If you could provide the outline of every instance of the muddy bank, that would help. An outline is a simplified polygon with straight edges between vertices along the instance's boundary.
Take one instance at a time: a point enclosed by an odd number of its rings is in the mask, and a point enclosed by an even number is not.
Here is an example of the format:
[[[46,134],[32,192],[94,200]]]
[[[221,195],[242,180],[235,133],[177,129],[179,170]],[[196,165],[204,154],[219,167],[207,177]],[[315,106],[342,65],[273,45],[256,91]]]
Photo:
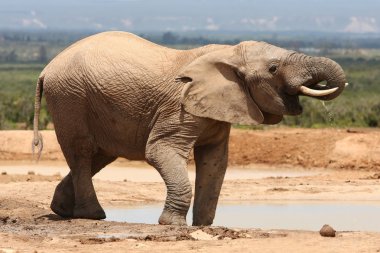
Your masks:
[[[330,238],[321,237],[317,231],[289,230],[266,230],[254,225],[249,229],[218,227],[181,227],[105,221],[95,221],[79,219],[63,219],[52,213],[49,206],[55,187],[68,170],[53,131],[43,131],[45,146],[41,164],[30,163],[31,131],[0,131],[0,252],[121,252],[280,252],[380,252],[380,233],[361,231],[343,231],[338,229],[336,237]],[[220,203],[305,203],[380,203],[380,130],[348,130],[325,129],[321,130],[299,129],[272,129],[264,131],[233,130],[230,142],[230,163],[226,178],[220,197]],[[163,206],[166,194],[165,186],[159,177],[153,177],[155,171],[142,162],[133,162],[119,159],[94,178],[94,184],[100,203],[107,208],[143,206],[152,204]],[[194,185],[194,173],[190,165],[190,178]],[[158,218],[161,211],[150,215]],[[231,215],[240,215],[238,210]],[[332,228],[335,222],[329,222]]]
[[[318,233],[299,230],[265,230],[255,227],[248,229],[217,227],[180,227],[104,221],[95,221],[79,219],[63,219],[52,213],[49,206],[54,189],[59,182],[60,176],[43,176],[31,173],[27,175],[0,175],[0,249],[4,252],[77,252],[87,252],[95,250],[105,252],[116,252],[129,250],[133,252],[196,252],[271,252],[281,249],[298,252],[316,252],[328,249],[332,252],[375,252],[380,249],[380,233],[359,231],[338,231],[336,238],[323,238]],[[270,202],[278,201],[282,203],[306,201],[318,202],[357,201],[380,202],[380,180],[376,171],[361,171],[343,170],[298,177],[272,177],[253,179],[227,180],[223,186],[220,203],[250,203],[259,201]],[[163,205],[165,197],[165,187],[163,183],[155,182],[143,182],[94,180],[100,203],[106,207],[135,206],[150,204]]]
[[[229,152],[229,165],[247,165],[252,164],[281,165],[285,164],[306,167],[316,167],[340,169],[359,169],[363,170],[374,169],[380,169],[380,130],[376,129],[306,129],[284,128],[274,128],[267,130],[245,130],[233,129],[231,134]],[[32,131],[0,131],[0,160],[31,160],[31,149]],[[56,139],[54,131],[41,131],[44,138],[44,150],[42,156],[42,161],[63,161],[64,159]],[[124,159],[119,159],[114,163],[129,164],[132,162]]]

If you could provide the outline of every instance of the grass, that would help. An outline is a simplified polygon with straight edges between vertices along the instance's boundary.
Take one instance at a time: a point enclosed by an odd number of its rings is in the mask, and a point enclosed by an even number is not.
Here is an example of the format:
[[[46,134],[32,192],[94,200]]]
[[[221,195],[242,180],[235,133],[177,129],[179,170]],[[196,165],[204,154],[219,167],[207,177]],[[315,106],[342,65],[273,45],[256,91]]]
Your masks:
[[[28,129],[32,128],[34,105],[35,85],[39,75],[43,68],[43,65],[39,64],[0,64],[0,129],[12,129],[19,128]],[[45,102],[43,102],[43,107],[41,112],[42,126],[44,127],[50,119],[47,113]]]
[[[380,52],[371,50],[364,54],[353,54],[353,53],[341,55],[334,54],[331,57],[341,64],[347,75],[347,79],[350,84],[340,97],[324,105],[318,100],[307,98],[300,98],[304,108],[304,112],[301,116],[293,117],[286,116],[281,124],[289,126],[310,127],[380,127]],[[4,63],[0,65],[0,129],[12,129],[19,128],[32,129],[35,87],[37,79],[45,64],[29,63]],[[42,129],[48,124],[51,119],[47,112],[44,99],[40,119]],[[246,126],[235,126],[237,127],[250,128]]]
[[[25,94],[29,93],[35,89],[35,85],[39,75],[43,68],[43,64],[0,64],[0,92],[8,94]]]

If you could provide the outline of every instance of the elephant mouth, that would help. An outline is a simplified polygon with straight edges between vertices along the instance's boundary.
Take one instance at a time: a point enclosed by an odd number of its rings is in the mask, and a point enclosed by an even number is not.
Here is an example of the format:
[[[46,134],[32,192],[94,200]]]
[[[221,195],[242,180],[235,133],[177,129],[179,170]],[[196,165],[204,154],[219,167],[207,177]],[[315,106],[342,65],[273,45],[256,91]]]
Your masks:
[[[268,103],[264,104],[256,100],[252,89],[248,87],[247,91],[250,97],[258,106],[260,110],[264,116],[268,116],[268,115],[280,118],[282,119],[282,115],[290,115],[294,116],[299,115],[303,112],[303,108],[300,103],[298,94],[290,94],[287,92],[280,92],[275,94],[274,92],[269,94],[271,94],[271,101],[265,101],[270,102],[271,106],[268,106]]]
[[[303,108],[299,100],[299,96],[294,96],[286,95],[283,100],[284,101],[285,109],[285,113],[283,114],[295,116],[299,115],[303,112]]]

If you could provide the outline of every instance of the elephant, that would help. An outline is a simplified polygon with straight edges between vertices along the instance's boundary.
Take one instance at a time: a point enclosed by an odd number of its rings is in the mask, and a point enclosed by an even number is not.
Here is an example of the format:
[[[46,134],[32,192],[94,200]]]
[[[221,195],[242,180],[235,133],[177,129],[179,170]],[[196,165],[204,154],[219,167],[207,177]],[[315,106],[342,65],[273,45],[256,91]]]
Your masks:
[[[346,77],[340,65],[328,58],[311,56],[277,47],[264,42],[245,41],[235,45],[208,45],[193,49],[177,50],[155,44],[131,33],[112,31],[92,35],[73,44],[56,56],[42,71],[36,84],[33,147],[39,147],[41,154],[42,138],[39,132],[38,120],[43,92],[54,124],[56,135],[70,171],[57,186],[50,206],[53,212],[63,217],[94,219],[105,219],[105,213],[98,201],[91,178],[103,168],[119,157],[131,160],[144,160],[158,171],[166,185],[167,193],[165,205],[157,223],[169,225],[186,225],[186,216],[193,196],[192,187],[187,174],[188,157],[193,149],[196,171],[193,210],[193,225],[212,225],[218,200],[227,166],[229,133],[232,124],[254,125],[279,123],[285,115],[298,115],[302,113],[299,96],[307,96],[323,100],[332,100],[341,94],[346,84]]]

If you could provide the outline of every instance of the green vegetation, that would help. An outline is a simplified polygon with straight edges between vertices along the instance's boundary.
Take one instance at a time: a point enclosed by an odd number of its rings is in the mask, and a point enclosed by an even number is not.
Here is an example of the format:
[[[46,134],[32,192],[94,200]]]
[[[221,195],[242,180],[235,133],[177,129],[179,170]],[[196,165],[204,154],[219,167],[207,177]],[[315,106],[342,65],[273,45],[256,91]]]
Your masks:
[[[313,127],[322,127],[326,126],[337,127],[380,127],[380,57],[370,57],[364,58],[353,55],[350,57],[341,58],[332,56],[332,58],[341,64],[347,76],[347,79],[350,84],[345,90],[343,94],[335,100],[323,103],[320,101],[308,98],[301,98],[301,102],[303,106],[304,110],[302,115],[295,117],[285,117],[283,124],[292,126]]]
[[[29,129],[32,127],[33,119],[35,86],[39,73],[43,70],[43,65],[39,64],[0,64],[0,129]],[[47,113],[45,102],[43,100],[43,108],[41,112],[41,117],[42,127],[46,127],[50,119]]]
[[[300,50],[310,54],[327,56],[341,64],[347,75],[347,79],[350,84],[341,96],[333,101],[323,103],[317,100],[302,97],[301,102],[304,108],[303,114],[296,117],[286,116],[281,124],[289,126],[314,127],[380,127],[380,42],[376,43],[373,39],[369,40],[359,39],[355,41],[339,40],[329,41],[298,38],[292,40],[287,37],[262,35],[268,42],[288,48]],[[0,33],[0,129],[32,129],[33,118],[35,86],[39,75],[46,63],[70,43],[88,35],[80,33],[75,34],[45,33]],[[231,37],[207,38],[200,36],[192,38],[188,38],[166,33],[146,38],[178,48],[184,49],[208,43],[238,43],[239,39]],[[46,103],[43,99],[40,121],[41,128],[46,128],[51,119],[46,109]]]

